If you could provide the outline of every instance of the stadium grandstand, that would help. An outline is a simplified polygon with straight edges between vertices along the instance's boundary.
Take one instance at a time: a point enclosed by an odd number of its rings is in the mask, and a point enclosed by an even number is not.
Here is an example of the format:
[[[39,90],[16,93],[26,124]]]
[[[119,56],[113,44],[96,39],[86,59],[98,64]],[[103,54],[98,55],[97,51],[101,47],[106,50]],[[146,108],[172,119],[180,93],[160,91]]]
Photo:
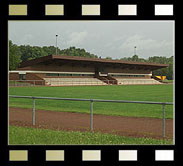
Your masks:
[[[168,67],[168,64],[162,64],[139,62],[126,61],[118,60],[113,60],[97,58],[89,58],[72,56],[56,55],[50,55],[48,56],[42,57],[27,61],[21,63],[17,70],[9,71],[9,80],[15,80],[20,80],[30,82],[30,84],[33,80],[36,85],[53,86],[59,86],[82,85],[117,85],[140,84],[162,84],[156,77],[152,77],[152,71],[158,69]]]

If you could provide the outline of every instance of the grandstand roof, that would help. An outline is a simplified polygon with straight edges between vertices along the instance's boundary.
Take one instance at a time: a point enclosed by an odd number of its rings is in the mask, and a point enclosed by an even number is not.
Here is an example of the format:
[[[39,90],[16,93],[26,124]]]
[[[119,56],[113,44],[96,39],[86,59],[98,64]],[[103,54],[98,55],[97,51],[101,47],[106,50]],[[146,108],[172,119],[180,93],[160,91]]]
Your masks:
[[[165,64],[150,63],[142,62],[127,61],[119,60],[113,60],[97,58],[90,58],[74,56],[55,55],[54,55],[51,55],[47,56],[38,58],[23,62],[20,64],[20,68],[30,66],[41,63],[45,64],[56,63],[68,62],[75,63],[87,63],[97,65],[112,65],[123,66],[130,67],[128,66],[144,67],[149,68],[153,70],[166,67],[170,66],[167,64]]]

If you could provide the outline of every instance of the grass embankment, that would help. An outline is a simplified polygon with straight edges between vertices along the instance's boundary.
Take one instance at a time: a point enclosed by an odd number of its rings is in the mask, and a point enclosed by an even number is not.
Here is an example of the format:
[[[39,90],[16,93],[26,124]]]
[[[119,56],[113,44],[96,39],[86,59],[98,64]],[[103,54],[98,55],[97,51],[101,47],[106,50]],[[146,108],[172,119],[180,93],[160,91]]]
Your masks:
[[[146,138],[138,138],[126,137],[117,135],[98,133],[81,132],[77,132],[69,131],[71,132],[65,131],[56,131],[45,129],[27,128],[23,127],[9,126],[9,144],[11,145],[15,144],[16,145],[20,144],[27,145],[25,144],[34,145],[39,145],[37,144],[44,145],[51,145],[72,144],[86,145],[90,144],[103,145],[109,144],[124,145],[130,144],[129,145],[140,145],[149,144],[147,145],[173,144],[173,140],[164,140],[160,139],[160,140],[156,139]]]

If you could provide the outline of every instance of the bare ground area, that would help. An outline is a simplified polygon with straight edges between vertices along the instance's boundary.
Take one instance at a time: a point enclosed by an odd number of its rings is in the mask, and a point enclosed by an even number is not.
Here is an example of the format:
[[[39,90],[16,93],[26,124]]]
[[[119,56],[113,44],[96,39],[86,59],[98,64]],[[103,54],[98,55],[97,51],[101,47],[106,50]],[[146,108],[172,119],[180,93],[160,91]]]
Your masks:
[[[115,134],[123,136],[144,137],[158,138],[162,138],[162,128],[163,124],[162,119],[148,118],[125,117],[119,116],[95,115],[94,113],[93,118],[93,126],[94,132],[99,132]],[[35,128],[51,129],[55,130],[78,131],[90,131],[90,114],[75,113],[65,112],[47,111],[41,110],[36,110],[36,123]],[[32,127],[32,109],[14,108],[9,108],[9,124],[12,125],[19,126]],[[173,138],[173,119],[166,119],[165,127],[166,131],[166,138]]]

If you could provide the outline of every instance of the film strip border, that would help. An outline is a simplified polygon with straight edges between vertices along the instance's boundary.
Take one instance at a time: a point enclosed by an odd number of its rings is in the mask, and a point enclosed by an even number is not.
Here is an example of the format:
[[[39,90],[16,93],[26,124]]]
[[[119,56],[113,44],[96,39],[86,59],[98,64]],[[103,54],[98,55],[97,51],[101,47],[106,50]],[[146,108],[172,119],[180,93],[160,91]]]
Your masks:
[[[137,5],[135,4],[128,4],[130,5],[125,4],[122,4],[118,5],[118,16],[136,16],[137,14]],[[28,5],[24,4],[18,4],[20,5],[14,4],[10,4],[9,7],[9,16],[24,16],[28,15]],[[64,5],[62,4],[55,5],[51,4],[52,5],[45,5],[45,16],[63,16],[64,14]],[[86,5],[82,5],[81,8],[81,15],[84,16],[100,16],[100,5],[96,4],[96,5],[89,4]],[[172,16],[173,16],[173,5],[164,5],[160,4],[162,5],[155,5],[155,10],[154,12],[155,16],[165,15]]]
[[[59,0],[61,1],[42,1],[42,3],[32,3],[32,1],[25,1],[19,0],[21,1],[10,1],[8,4],[8,15],[12,18],[13,16],[33,17],[35,16],[45,18],[53,17],[60,18],[66,18],[64,17],[71,18],[93,18],[91,17],[98,18],[125,18],[125,17],[132,18],[138,18],[142,17],[148,19],[153,17],[157,19],[161,16],[166,17],[164,16],[171,18],[175,16],[175,8],[174,1],[168,1],[168,3],[163,2],[161,3],[158,1],[153,3],[149,1],[145,3],[141,3],[135,0],[130,2],[124,1],[120,1],[114,0],[114,2],[108,3],[101,1],[81,1],[77,2],[65,1]]]
[[[59,19],[76,18],[88,18],[86,19],[95,18],[99,19],[102,18],[107,18],[111,19],[116,18],[123,19],[127,18],[128,19],[161,19],[161,16],[166,17],[169,19],[174,19],[175,13],[175,8],[174,1],[168,1],[160,3],[157,1],[153,3],[148,1],[145,4],[134,0],[130,2],[126,1],[121,1],[113,0],[112,4],[106,2],[98,1],[89,1],[70,2],[69,0],[65,1],[62,0],[42,1],[42,3],[32,0],[33,1],[27,0],[12,0],[8,2],[8,8],[7,12],[8,18],[12,19],[16,18],[20,18],[26,19],[30,17],[40,19],[40,18],[44,19],[54,18]],[[107,146],[102,148],[96,147],[92,148],[93,146],[88,148],[87,146],[72,146],[63,148],[58,146],[52,147],[47,146],[45,147],[41,146],[41,148],[36,146],[26,147],[28,146],[9,146],[7,150],[7,165],[32,165],[32,163],[37,163],[37,165],[53,165],[53,163],[58,163],[56,164],[73,162],[78,163],[95,162],[104,163],[113,163],[117,165],[120,163],[127,162],[140,163],[151,162],[155,164],[164,161],[165,163],[170,162],[175,162],[177,152],[174,146],[162,147],[145,147],[141,146],[137,147],[130,146],[122,147],[123,146],[111,147]],[[181,153],[183,154],[182,150]]]
[[[100,16],[101,14],[101,10],[100,12],[101,5],[97,4],[83,4],[85,5],[81,5],[81,15],[84,16]],[[9,4],[9,16],[27,16],[28,14],[28,5],[26,4]],[[118,5],[118,16],[137,16],[137,5],[135,4],[122,4]],[[45,8],[45,16],[63,16],[64,14],[64,4],[58,4],[56,5],[52,4],[48,4],[44,6]],[[157,16],[173,16],[173,6],[172,4],[168,5],[166,4],[164,5],[160,4],[154,6],[154,15]]]
[[[113,163],[121,162],[129,162],[133,161],[134,163],[137,162],[144,161],[144,155],[141,150],[125,149],[119,150],[115,150],[113,154],[112,155],[110,151],[103,150],[99,150],[95,148],[94,150],[88,149],[85,150],[77,149],[78,150],[72,149],[72,154],[74,155],[71,155],[71,151],[65,150],[51,150],[53,149],[45,150],[38,151],[39,153],[39,161],[45,165],[47,161],[47,163],[59,162],[61,163],[73,161],[87,162],[96,161],[101,162],[103,161],[108,162],[108,160],[113,161]],[[31,150],[9,150],[9,163],[22,163],[20,162],[28,163],[32,160],[36,161],[35,154],[36,153]],[[152,159],[148,161],[156,162],[163,161],[170,161],[168,162],[174,161],[174,150],[165,150],[159,149],[161,150],[152,150],[150,154],[149,152],[149,156]]]

